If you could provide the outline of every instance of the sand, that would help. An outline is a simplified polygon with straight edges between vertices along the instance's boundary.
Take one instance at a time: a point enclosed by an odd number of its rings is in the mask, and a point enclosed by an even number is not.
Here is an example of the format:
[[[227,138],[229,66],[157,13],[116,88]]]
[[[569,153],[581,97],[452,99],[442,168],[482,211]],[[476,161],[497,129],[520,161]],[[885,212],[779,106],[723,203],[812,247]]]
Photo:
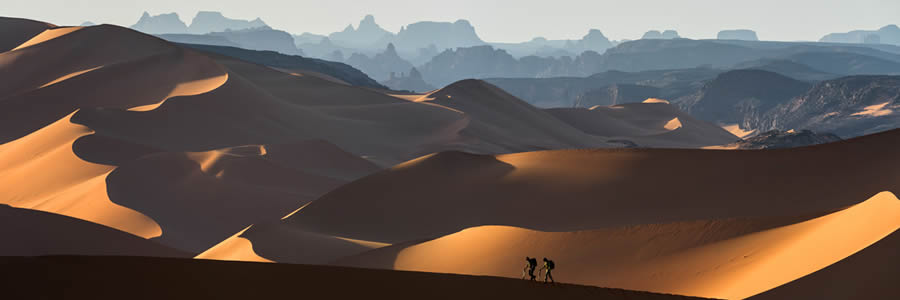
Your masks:
[[[9,286],[4,294],[16,299],[120,299],[124,296],[131,299],[278,299],[293,295],[322,299],[358,299],[362,298],[419,299],[545,299],[551,298],[572,299],[697,299],[686,297],[572,285],[558,285],[550,286],[503,278],[345,268],[339,267],[227,262],[200,260],[128,257],[56,257],[22,258],[0,258],[0,267],[4,270],[0,279]]]
[[[4,239],[0,247],[0,256],[36,256],[68,254],[73,255],[135,255],[165,257],[191,257],[188,253],[169,248],[134,235],[108,227],[66,216],[27,209],[15,208],[0,204],[0,235]]]
[[[570,232],[542,232],[513,227],[489,226],[470,228],[457,233],[421,243],[388,247],[337,261],[339,265],[414,271],[498,276],[521,278],[521,270],[517,268],[526,256],[549,256],[558,266],[554,276],[556,280],[581,284],[726,299],[743,299],[781,285],[826,267],[870,246],[900,228],[900,201],[892,194],[885,191],[855,206],[817,218],[795,218],[743,219],[648,225],[605,230]]]
[[[37,21],[16,18],[0,17],[0,53],[8,51],[16,47],[37,35],[48,29],[55,27],[55,25]]]
[[[604,137],[609,140],[630,141],[641,147],[668,148],[698,148],[732,143],[740,138],[713,124],[696,119],[666,102],[654,101],[610,106],[597,106],[589,109],[579,108],[564,108],[546,109],[547,112],[559,119],[589,134]]]

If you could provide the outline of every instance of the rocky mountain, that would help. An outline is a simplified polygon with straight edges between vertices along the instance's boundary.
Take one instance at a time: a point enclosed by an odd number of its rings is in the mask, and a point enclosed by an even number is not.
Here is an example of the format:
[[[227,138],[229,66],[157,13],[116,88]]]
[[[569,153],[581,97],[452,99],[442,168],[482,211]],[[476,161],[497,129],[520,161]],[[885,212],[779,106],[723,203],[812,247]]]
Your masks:
[[[842,76],[815,69],[801,63],[786,59],[760,59],[739,64],[734,67],[736,69],[755,69],[778,73],[795,79],[814,82],[837,78]]]
[[[666,30],[662,32],[655,30],[651,30],[649,31],[648,31],[643,35],[641,39],[675,39],[680,38],[679,34],[674,30]]]
[[[436,56],[429,62],[420,67],[426,82],[438,86],[444,86],[459,80],[469,78],[486,78],[502,76],[507,77],[518,77],[524,75],[520,70],[518,61],[504,50],[494,48],[490,46],[475,46],[477,47],[459,48],[453,50],[449,49]]]
[[[307,56],[323,59],[338,61],[332,58],[341,57],[340,61],[344,61],[344,56],[361,51],[357,49],[340,46],[332,42],[330,38],[324,37],[316,43],[311,42],[303,43],[297,43],[295,38],[295,43],[296,47],[302,50]]]
[[[327,37],[323,35],[319,35],[306,32],[299,35],[292,35],[295,41],[295,43],[298,47],[303,44],[317,44]]]
[[[223,36],[213,35],[207,34],[203,35],[189,34],[157,34],[156,36],[171,42],[186,44],[194,44],[207,45],[222,46],[244,48],[246,47],[230,40]]]
[[[375,22],[375,18],[371,15],[367,15],[360,22],[358,27],[354,28],[352,24],[347,26],[343,31],[333,33],[328,36],[332,42],[345,46],[354,47],[368,47],[375,46],[376,42],[388,39],[393,36],[393,34],[382,28]]]
[[[322,60],[282,54],[272,51],[262,51],[250,50],[239,48],[207,45],[181,44],[184,46],[207,53],[212,56],[221,55],[237,58],[252,63],[286,70],[290,70],[300,72],[312,72],[316,75],[321,74],[351,85],[379,89],[388,89],[369,77],[364,73],[346,64]]]
[[[900,127],[900,76],[850,76],[818,83],[804,94],[779,105],[764,115],[759,129],[763,131],[775,129],[808,129],[818,132],[831,132],[844,138],[848,138],[875,133]]]
[[[900,45],[900,28],[896,25],[888,25],[876,30],[857,30],[845,33],[835,33],[829,34],[820,39],[820,42],[841,43],[881,44],[885,44]]]
[[[268,25],[259,18],[257,18],[251,21],[235,19],[231,19],[224,16],[220,12],[204,11],[199,11],[188,28],[188,33],[199,34],[203,34],[215,32],[221,32],[229,30],[243,30],[264,27]]]
[[[676,70],[661,70],[636,72],[607,71],[584,77],[521,78],[490,78],[485,80],[534,105],[542,108],[563,107],[582,107],[589,108],[595,105],[601,105],[614,101],[625,101],[630,102],[638,98],[651,95],[655,98],[674,99],[693,93],[702,87],[706,81],[713,79],[723,71],[717,69],[703,68]],[[654,89],[658,89],[658,93],[653,93]]]
[[[739,124],[741,128],[748,131],[764,127],[762,124],[766,114],[773,108],[805,93],[810,89],[811,84],[784,76],[776,73],[760,70],[747,69],[726,72],[719,75],[713,80],[705,84],[701,89],[695,93],[673,100],[681,109],[700,119],[722,125]]]
[[[540,37],[535,38],[530,41],[519,43],[490,43],[496,48],[507,50],[513,56],[519,58],[527,56],[554,57],[569,56],[574,57],[583,52],[588,51],[594,51],[599,53],[603,53],[608,49],[616,45],[611,41],[599,30],[595,29],[591,29],[581,40],[550,40]]]
[[[818,133],[808,130],[797,131],[793,130],[784,131],[780,130],[773,130],[747,138],[735,143],[726,146],[724,147],[746,150],[769,149],[793,148],[824,144],[843,140],[836,135],[829,133]]]
[[[420,93],[430,92],[436,89],[435,87],[430,85],[424,81],[422,75],[416,68],[412,68],[407,75],[401,72],[399,75],[393,72],[390,75],[390,79],[381,83],[393,90],[402,91],[408,91]]]
[[[293,38],[289,33],[282,31],[273,29],[267,26],[238,30],[229,30],[222,32],[213,32],[208,35],[221,37],[238,44],[243,48],[253,50],[265,50],[278,52],[291,55],[301,55],[303,52],[296,47]]]
[[[364,54],[356,53],[352,54],[345,62],[350,65],[360,70],[377,80],[382,81],[390,79],[393,74],[408,71],[413,68],[413,65],[399,56],[393,44],[388,44],[384,52],[375,55],[374,57],[370,58]]]
[[[82,23],[78,26],[86,27],[87,26],[93,26],[97,25],[97,24],[90,21],[86,21]]]
[[[736,40],[757,41],[759,40],[757,35],[755,31],[746,29],[739,29],[735,30],[724,30],[720,31],[717,35],[717,39],[722,40]]]
[[[473,26],[466,20],[459,20],[453,23],[445,22],[419,22],[411,24],[403,28],[393,37],[389,37],[382,40],[384,44],[391,42],[399,49],[410,51],[416,51],[422,48],[427,48],[433,45],[438,49],[451,49],[461,47],[470,47],[486,44],[478,36]]]
[[[188,33],[188,27],[185,23],[181,21],[177,13],[159,14],[161,15],[151,16],[148,12],[144,12],[143,14],[136,24],[132,25],[131,28],[145,33],[152,34],[175,33]]]

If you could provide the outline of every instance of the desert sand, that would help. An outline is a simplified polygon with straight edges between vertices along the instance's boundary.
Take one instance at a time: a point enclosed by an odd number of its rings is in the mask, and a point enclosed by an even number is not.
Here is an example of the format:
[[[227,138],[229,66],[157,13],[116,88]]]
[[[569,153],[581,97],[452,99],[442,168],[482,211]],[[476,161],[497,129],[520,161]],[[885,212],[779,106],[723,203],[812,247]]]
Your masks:
[[[616,229],[570,232],[542,232],[513,227],[485,226],[466,229],[460,232],[418,244],[386,247],[357,256],[339,260],[336,264],[362,267],[431,272],[498,276],[521,278],[521,270],[514,267],[522,264],[525,256],[545,255],[557,262],[556,279],[581,284],[726,299],[743,299],[786,283],[826,267],[876,243],[900,228],[900,200],[886,191],[852,207],[820,217],[805,219],[801,217],[790,218],[742,219],[699,221],[668,224],[643,225]]]
[[[32,256],[55,255],[102,255],[106,256],[133,255],[161,257],[190,257],[189,253],[163,246],[155,242],[121,231],[105,226],[66,216],[29,209],[14,208],[6,205],[0,205],[0,236],[3,240],[0,250],[0,256]]]
[[[178,259],[127,257],[61,257],[32,258],[10,257],[0,258],[0,266],[4,271],[0,278],[9,287],[4,294],[17,299],[121,299],[125,297],[132,299],[279,299],[296,295],[321,299],[389,298],[394,299],[537,299],[557,298],[568,299],[698,299],[695,298],[564,284],[550,286],[503,278],[359,269],[328,266],[315,266]]]

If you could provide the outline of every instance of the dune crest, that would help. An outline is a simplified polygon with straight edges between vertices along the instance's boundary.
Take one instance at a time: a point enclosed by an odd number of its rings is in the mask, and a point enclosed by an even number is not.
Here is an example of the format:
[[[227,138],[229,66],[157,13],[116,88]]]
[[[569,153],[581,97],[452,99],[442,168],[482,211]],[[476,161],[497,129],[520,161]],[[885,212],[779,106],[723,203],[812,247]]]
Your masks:
[[[87,162],[81,159],[73,150],[72,145],[76,140],[94,132],[88,128],[71,122],[73,113],[52,124],[25,137],[0,146],[0,189],[5,190],[0,196],[0,203],[8,204],[15,207],[35,209],[69,216],[101,224],[147,238],[160,236],[162,232],[158,224],[145,215],[112,202],[107,195],[106,178],[116,167]]]
[[[667,100],[654,98],[649,98],[645,100],[641,103],[655,104],[653,103],[664,104],[669,104],[671,103]]]
[[[27,41],[11,50],[9,51],[13,51],[25,48],[45,42],[74,32],[83,29],[83,27],[60,27],[58,28],[48,29]]]
[[[539,255],[553,258],[559,267],[555,275],[558,280],[590,285],[725,299],[742,299],[779,286],[833,264],[877,242],[900,228],[900,201],[891,192],[883,192],[855,206],[817,218],[798,217],[793,220],[760,220],[744,219],[647,225],[621,228],[571,232],[544,232],[508,226],[484,226],[471,228],[436,239],[414,244],[402,244],[339,260],[338,265],[381,268],[400,270],[499,276],[517,278],[521,276],[520,266],[522,257]]]
[[[195,259],[222,260],[273,263],[274,261],[264,258],[254,252],[252,242],[240,236],[253,226],[251,225],[213,247],[196,256]]]

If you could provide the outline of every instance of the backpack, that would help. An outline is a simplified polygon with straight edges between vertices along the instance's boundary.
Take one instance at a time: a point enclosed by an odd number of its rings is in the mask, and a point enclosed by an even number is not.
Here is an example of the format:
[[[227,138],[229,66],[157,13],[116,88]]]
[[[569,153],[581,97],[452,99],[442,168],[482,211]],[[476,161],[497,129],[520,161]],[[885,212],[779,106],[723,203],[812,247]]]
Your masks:
[[[553,270],[555,268],[555,264],[552,260],[548,260],[547,262],[547,266],[549,270]]]

